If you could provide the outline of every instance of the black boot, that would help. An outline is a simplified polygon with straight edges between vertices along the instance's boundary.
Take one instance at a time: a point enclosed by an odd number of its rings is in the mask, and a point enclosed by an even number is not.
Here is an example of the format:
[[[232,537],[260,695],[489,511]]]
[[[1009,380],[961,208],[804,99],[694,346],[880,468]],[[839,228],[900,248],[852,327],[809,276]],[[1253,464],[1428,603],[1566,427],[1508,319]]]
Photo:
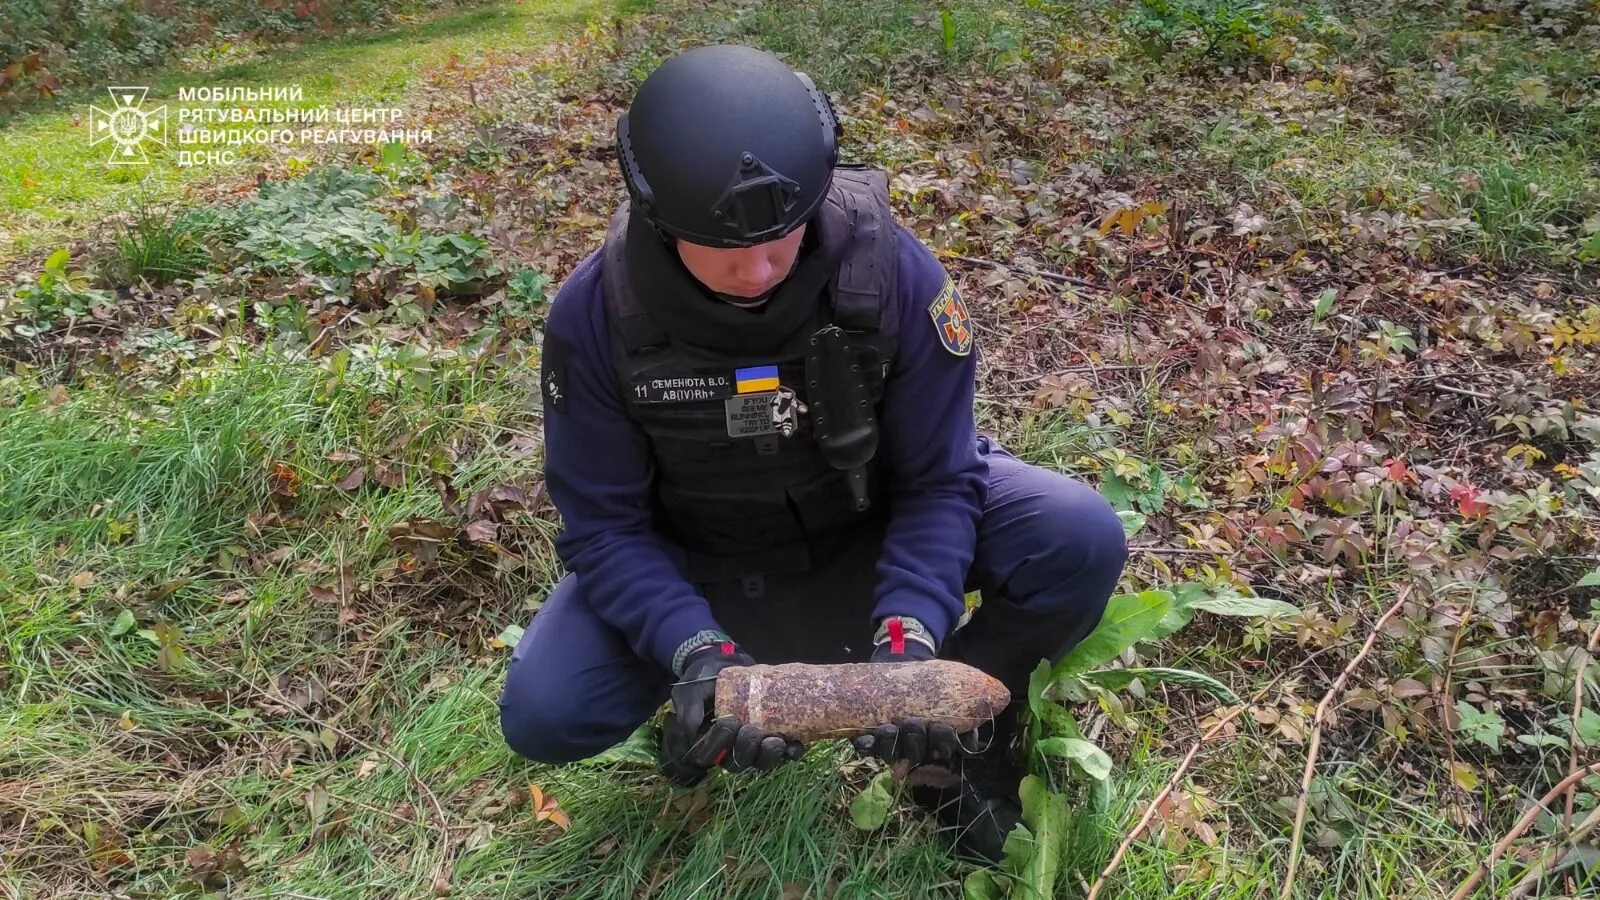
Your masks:
[[[1011,744],[1018,707],[1013,706],[997,717],[992,729],[981,729],[979,733],[981,752],[958,761],[953,768],[958,782],[952,787],[914,786],[910,791],[915,802],[934,813],[945,830],[951,832],[960,850],[989,864],[998,864],[1004,858],[1004,843],[1009,834],[1022,820],[1019,786],[1024,772],[1013,760]]]

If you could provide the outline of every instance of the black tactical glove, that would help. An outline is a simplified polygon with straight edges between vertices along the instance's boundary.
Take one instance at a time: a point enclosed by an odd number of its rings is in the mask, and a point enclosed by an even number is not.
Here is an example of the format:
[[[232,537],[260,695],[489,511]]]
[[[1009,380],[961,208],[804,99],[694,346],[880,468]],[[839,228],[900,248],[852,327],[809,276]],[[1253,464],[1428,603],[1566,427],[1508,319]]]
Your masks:
[[[711,767],[719,765],[732,772],[756,771],[769,772],[783,762],[800,758],[804,751],[802,744],[766,733],[754,725],[745,725],[732,715],[715,719],[707,728],[706,721],[713,714],[716,674],[726,667],[754,665],[754,660],[731,641],[716,641],[694,649],[684,657],[680,679],[670,692],[673,710],[665,721],[661,746],[661,770],[669,780],[682,787],[692,787],[703,779]]]
[[[921,718],[909,717],[895,723],[884,723],[851,740],[859,756],[876,757],[888,763],[904,760],[913,767],[927,762],[948,763],[978,750],[975,732],[958,735],[952,726],[943,723],[930,726]],[[911,617],[888,617],[879,625],[870,662],[914,662],[932,660],[937,656],[932,638],[921,623]]]

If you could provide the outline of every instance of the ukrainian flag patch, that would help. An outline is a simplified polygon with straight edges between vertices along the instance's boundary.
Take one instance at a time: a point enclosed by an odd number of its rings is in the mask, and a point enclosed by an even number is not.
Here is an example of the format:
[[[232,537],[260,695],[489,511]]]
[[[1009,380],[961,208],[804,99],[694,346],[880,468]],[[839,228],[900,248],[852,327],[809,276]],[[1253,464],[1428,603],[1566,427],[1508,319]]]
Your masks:
[[[736,369],[735,374],[736,393],[741,394],[776,390],[779,386],[778,366],[774,365],[767,365]]]

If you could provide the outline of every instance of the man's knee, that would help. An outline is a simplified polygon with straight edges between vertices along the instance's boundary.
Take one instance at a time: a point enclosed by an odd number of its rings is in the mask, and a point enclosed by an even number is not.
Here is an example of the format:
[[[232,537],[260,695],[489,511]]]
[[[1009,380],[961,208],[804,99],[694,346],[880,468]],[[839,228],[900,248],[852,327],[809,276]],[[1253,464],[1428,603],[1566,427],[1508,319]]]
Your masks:
[[[1128,555],[1128,544],[1123,523],[1112,504],[1099,492],[1080,482],[1070,482],[1074,487],[1073,491],[1061,493],[1048,508],[1047,517],[1052,520],[1052,530],[1058,537],[1058,558],[1069,559],[1074,557],[1079,569],[1076,576],[1095,581],[1110,581],[1113,585],[1123,571]],[[1077,552],[1067,552],[1068,548],[1075,548]]]
[[[609,731],[592,727],[584,713],[586,706],[592,699],[579,696],[570,687],[557,684],[521,684],[509,681],[500,699],[500,721],[502,734],[509,747],[521,756],[538,763],[563,764],[585,759],[603,751],[615,743]]]
[[[1053,480],[1053,489],[1038,497],[1030,536],[1032,575],[1029,581],[1046,588],[1045,592],[1079,604],[1092,601],[1102,606],[1121,577],[1129,552],[1125,529],[1112,504],[1096,490],[1083,482],[1062,477]],[[1052,586],[1077,588],[1069,591],[1048,590]]]

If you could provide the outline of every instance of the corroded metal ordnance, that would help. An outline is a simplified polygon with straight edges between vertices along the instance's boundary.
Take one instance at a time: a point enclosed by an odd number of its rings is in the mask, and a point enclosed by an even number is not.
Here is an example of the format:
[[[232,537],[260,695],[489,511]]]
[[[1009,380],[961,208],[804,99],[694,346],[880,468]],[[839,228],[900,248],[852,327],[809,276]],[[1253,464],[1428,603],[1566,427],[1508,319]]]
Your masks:
[[[726,668],[718,673],[715,692],[717,715],[733,715],[742,721],[798,741],[850,737],[882,724],[920,716],[929,724],[948,723],[960,733],[978,727],[1000,713],[1011,700],[1007,688],[985,672],[957,661],[932,660],[904,663],[784,664]]]

